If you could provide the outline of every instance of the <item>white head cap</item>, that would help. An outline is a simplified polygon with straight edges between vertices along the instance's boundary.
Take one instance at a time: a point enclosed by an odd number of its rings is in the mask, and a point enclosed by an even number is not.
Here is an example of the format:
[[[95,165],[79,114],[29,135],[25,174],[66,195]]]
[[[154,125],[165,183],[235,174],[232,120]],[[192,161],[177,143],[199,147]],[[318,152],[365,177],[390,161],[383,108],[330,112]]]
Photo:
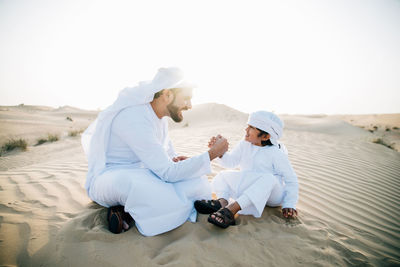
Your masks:
[[[144,81],[140,82],[138,86],[134,87],[130,87],[126,88],[120,92],[119,99],[113,104],[117,106],[135,105],[148,103],[152,101],[154,97],[154,94],[164,89],[180,88],[187,87],[193,88],[195,86],[191,84],[184,80],[184,76],[183,71],[176,67],[171,67],[167,68],[160,68],[154,77],[151,81]]]
[[[277,140],[282,137],[284,124],[283,122],[278,116],[271,112],[263,111],[256,111],[258,112],[251,113],[248,120],[248,124],[259,129],[264,131],[270,134],[271,138],[270,139],[272,144],[276,145],[278,144]]]

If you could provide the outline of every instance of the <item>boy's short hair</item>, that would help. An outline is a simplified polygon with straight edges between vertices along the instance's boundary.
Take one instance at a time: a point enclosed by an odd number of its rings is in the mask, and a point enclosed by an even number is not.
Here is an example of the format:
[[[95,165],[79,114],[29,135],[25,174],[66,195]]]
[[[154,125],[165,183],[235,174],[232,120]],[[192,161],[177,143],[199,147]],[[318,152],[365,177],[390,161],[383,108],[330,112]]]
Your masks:
[[[261,143],[262,146],[271,146],[273,145],[270,140],[270,139],[266,140],[262,140]],[[265,134],[266,135],[270,134],[258,128],[255,128],[259,131],[261,132],[258,135],[258,137],[260,137]]]

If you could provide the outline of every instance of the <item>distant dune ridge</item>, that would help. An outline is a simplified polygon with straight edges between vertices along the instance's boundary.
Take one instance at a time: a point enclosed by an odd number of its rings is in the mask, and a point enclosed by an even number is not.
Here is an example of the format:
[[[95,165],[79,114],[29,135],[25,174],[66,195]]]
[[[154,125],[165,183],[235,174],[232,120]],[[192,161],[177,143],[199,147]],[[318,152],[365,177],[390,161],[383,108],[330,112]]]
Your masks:
[[[20,106],[0,106],[0,125],[1,129],[0,134],[0,144],[4,143],[9,138],[23,138],[27,140],[32,144],[35,143],[36,139],[48,134],[49,133],[56,133],[62,135],[66,135],[71,130],[77,129],[81,130],[86,128],[90,122],[94,120],[97,115],[98,111],[88,111],[66,106],[54,109],[50,107],[40,106],[18,105]],[[66,119],[68,118],[73,120]]]
[[[281,215],[279,208],[266,208],[261,219],[245,216],[239,217],[237,226],[222,230],[208,223],[205,215],[199,215],[197,224],[187,222],[179,228],[156,237],[142,237],[135,228],[117,236],[108,232],[105,217],[107,210],[89,200],[83,187],[87,169],[87,163],[80,144],[79,136],[69,136],[68,131],[84,129],[97,115],[97,111],[87,111],[69,107],[54,108],[24,105],[11,107],[0,106],[0,145],[10,138],[22,138],[28,141],[28,150],[3,153],[0,160],[0,266],[156,266],[160,265],[177,266],[340,266],[352,265],[373,266],[400,266],[400,155],[398,151],[400,114],[327,116],[323,115],[280,115],[285,122],[284,135],[282,139],[289,151],[289,157],[298,176],[300,185],[299,219],[287,222]],[[221,134],[227,137],[232,147],[243,137],[248,115],[221,104],[202,104],[184,113],[185,120],[178,124],[170,122],[170,136],[179,154],[190,156],[206,151],[209,138],[213,135]],[[50,133],[59,133],[60,141],[34,146],[37,139]],[[210,181],[222,168],[213,163],[212,172],[209,176]]]

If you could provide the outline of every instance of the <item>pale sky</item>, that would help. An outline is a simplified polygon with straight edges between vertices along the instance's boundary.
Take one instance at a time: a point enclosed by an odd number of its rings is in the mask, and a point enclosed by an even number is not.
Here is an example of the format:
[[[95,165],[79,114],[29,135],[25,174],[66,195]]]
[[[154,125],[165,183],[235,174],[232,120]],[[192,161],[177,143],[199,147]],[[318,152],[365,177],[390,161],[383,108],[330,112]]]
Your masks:
[[[66,105],[87,109],[105,108],[113,102],[122,88],[135,85],[138,81],[151,79],[159,67],[177,66],[183,69],[188,79],[196,83],[199,87],[194,91],[193,104],[209,102],[222,103],[242,111],[269,110],[279,113],[302,114],[327,114],[400,113],[400,1],[381,0],[369,1],[344,0],[286,1],[251,0],[241,1],[226,0],[178,1],[92,1],[76,0],[56,1],[0,0],[0,105],[16,105],[21,103],[56,107]]]

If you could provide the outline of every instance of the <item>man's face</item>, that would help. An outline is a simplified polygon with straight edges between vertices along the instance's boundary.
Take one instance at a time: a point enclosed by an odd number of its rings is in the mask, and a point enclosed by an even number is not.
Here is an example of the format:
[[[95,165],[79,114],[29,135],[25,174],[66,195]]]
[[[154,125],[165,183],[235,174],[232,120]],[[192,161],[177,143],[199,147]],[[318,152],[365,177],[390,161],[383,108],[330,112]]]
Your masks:
[[[182,110],[187,110],[192,108],[191,100],[192,96],[192,89],[174,89],[176,90],[174,94],[174,99],[167,107],[168,110],[173,121],[177,122],[181,122],[183,119]]]

